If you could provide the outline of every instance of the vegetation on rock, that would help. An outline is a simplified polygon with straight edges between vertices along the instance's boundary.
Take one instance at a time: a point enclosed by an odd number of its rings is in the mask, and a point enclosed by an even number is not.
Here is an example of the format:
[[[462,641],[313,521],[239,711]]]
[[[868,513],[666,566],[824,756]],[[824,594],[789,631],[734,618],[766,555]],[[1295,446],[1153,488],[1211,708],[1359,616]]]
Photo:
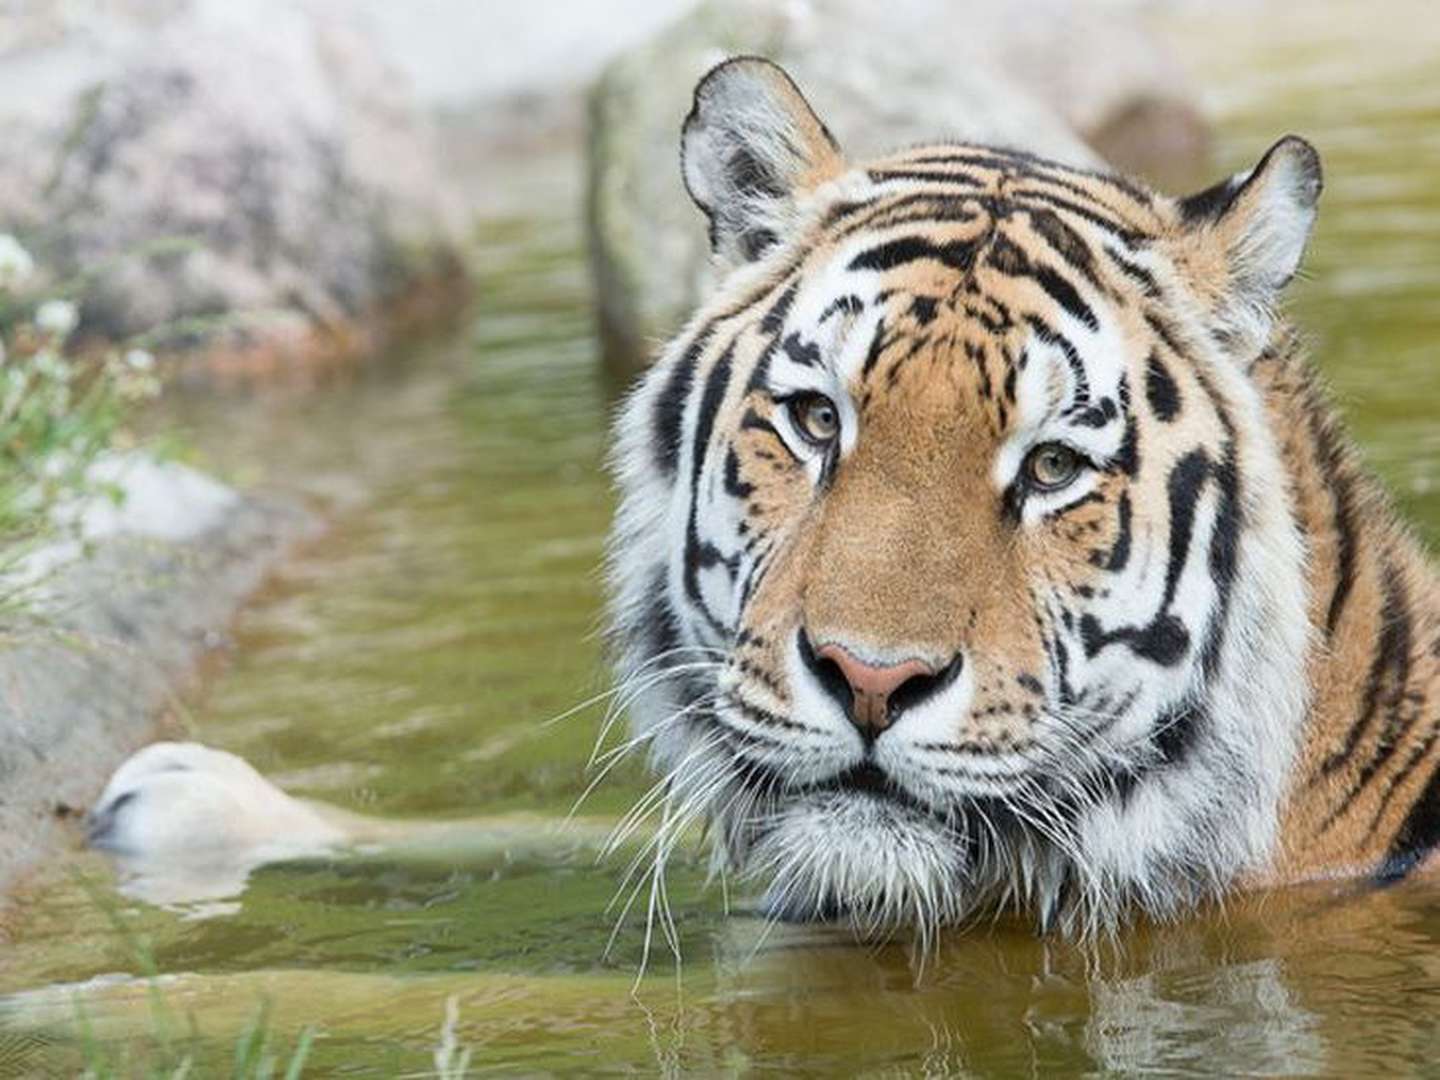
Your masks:
[[[0,568],[11,569],[41,541],[58,538],[75,516],[64,511],[85,499],[102,496],[118,499],[121,493],[95,475],[94,464],[107,453],[133,446],[136,438],[125,423],[131,407],[160,393],[153,355],[142,349],[81,350],[72,338],[80,313],[64,284],[37,295],[28,288],[36,276],[34,258],[14,236],[0,233]],[[0,606],[10,607],[16,599],[14,585],[0,595]]]

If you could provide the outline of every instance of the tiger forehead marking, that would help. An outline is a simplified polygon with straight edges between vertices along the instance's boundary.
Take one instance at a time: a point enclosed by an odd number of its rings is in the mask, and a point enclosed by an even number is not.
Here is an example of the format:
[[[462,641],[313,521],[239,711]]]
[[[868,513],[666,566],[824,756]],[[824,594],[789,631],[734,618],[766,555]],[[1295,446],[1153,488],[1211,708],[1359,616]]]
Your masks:
[[[1136,308],[1137,298],[1159,291],[1152,277],[1140,287],[1131,257],[1122,267],[1090,252],[1107,241],[1136,249],[1141,228],[1130,217],[1116,230],[1045,204],[1046,171],[1020,158],[921,150],[868,174],[883,179],[876,201],[883,207],[913,203],[902,188],[920,186],[931,214],[942,190],[953,186],[943,226],[917,236],[909,216],[870,207],[828,216],[800,266],[754,309],[749,347],[731,358],[742,372],[731,408],[752,415],[749,437],[727,449],[733,471],[757,509],[783,501],[766,497],[772,483],[784,487],[804,467],[828,489],[814,544],[802,557],[816,569],[786,589],[784,574],[754,594],[750,618],[794,623],[797,613],[813,632],[862,646],[873,655],[909,652],[936,660],[994,640],[1012,666],[1044,669],[1043,621],[1014,615],[1037,607],[1040,591],[1086,599],[1103,608],[1097,578],[1124,570],[1130,512],[1125,477],[1138,471],[1132,385],[1143,381],[1165,343]],[[1036,429],[1047,423],[1090,452],[1110,473],[1048,508],[1020,507],[1014,477]],[[769,424],[777,400],[800,392],[823,392],[837,402],[847,433],[832,458],[776,469],[787,444]],[[1031,583],[1015,573],[1007,519],[1070,512],[1062,537],[1081,542]],[[1082,653],[1093,657],[1107,635],[1153,657],[1173,660],[1190,636],[1175,617],[1162,613],[1145,626],[1104,629],[1098,613],[1083,616]],[[968,720],[1016,740],[1036,710],[1011,702],[1012,679],[983,684]],[[1159,229],[1152,206],[1131,199],[1131,214]],[[1073,286],[1055,266],[1078,268],[1081,283]],[[962,625],[953,613],[974,609],[975,623]]]
[[[905,921],[927,929],[992,904],[1028,906],[1043,925],[1095,931],[1137,910],[1165,916],[1286,867],[1386,858],[1440,840],[1440,819],[1407,817],[1384,840],[1355,840],[1356,814],[1390,822],[1396,797],[1432,774],[1432,739],[1383,750],[1422,725],[1409,713],[1374,719],[1419,668],[1404,658],[1415,634],[1387,633],[1361,701],[1345,696],[1368,662],[1356,649],[1317,654],[1311,643],[1350,617],[1411,604],[1419,555],[1389,530],[1386,566],[1362,573],[1349,458],[1274,306],[1301,259],[1320,189],[1318,158],[1305,142],[1282,139],[1253,170],[1180,201],[1128,181],[994,148],[941,144],[854,166],[782,71],[760,60],[736,60],[703,79],[681,141],[684,181],[708,220],[725,281],[642,381],[619,420],[615,462],[622,495],[611,547],[612,619],[637,736],[663,775],[668,828],[703,819],[715,826],[714,858],[763,888],[774,911],[800,917],[843,915],[867,931]],[[1330,736],[1353,707],[1363,715],[1344,737]],[[1377,811],[1370,782],[1390,784]],[[1334,513],[1320,493],[1335,478]]]

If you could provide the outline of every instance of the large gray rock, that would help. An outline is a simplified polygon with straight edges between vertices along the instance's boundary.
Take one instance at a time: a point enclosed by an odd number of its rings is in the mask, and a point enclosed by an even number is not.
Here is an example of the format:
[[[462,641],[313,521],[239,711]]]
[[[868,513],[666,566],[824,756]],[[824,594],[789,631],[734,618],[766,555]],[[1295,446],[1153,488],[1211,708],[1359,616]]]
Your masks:
[[[457,200],[447,186],[427,121],[374,44],[339,0],[100,0],[85,4],[21,3],[0,16],[0,231],[13,231],[60,282],[80,285],[81,333],[119,340],[151,332],[154,346],[195,346],[223,329],[254,344],[276,328],[283,342],[302,350],[309,334],[335,336],[427,282],[456,273]]]
[[[628,376],[648,361],[656,343],[675,331],[708,285],[710,274],[704,222],[683,191],[678,164],[679,131],[698,77],[727,56],[752,53],[777,61],[791,73],[852,160],[921,141],[950,136],[1030,150],[1073,163],[1099,166],[1103,158],[1087,139],[1130,151],[1116,165],[1157,171],[1145,148],[1159,145],[1167,156],[1199,152],[1202,129],[1168,54],[1127,15],[1105,15],[1058,0],[1017,0],[1002,5],[966,0],[796,0],[708,0],[687,17],[611,62],[592,91],[588,191],[590,244],[606,367]]]

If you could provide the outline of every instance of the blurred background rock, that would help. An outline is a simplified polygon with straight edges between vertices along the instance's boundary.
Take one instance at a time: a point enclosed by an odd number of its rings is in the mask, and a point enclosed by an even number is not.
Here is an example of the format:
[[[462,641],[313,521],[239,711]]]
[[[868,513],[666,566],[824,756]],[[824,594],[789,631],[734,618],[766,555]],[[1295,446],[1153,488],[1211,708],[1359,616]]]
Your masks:
[[[306,355],[356,352],[375,343],[389,319],[419,298],[442,298],[459,277],[460,208],[439,163],[433,129],[403,72],[387,59],[380,40],[345,3],[202,0],[44,1],[7,5],[0,31],[0,219],[58,279],[52,286],[79,301],[81,338],[134,339],[162,352],[202,350],[216,363],[273,364]]]
[[[677,180],[676,135],[696,77],[730,52],[761,52],[791,66],[848,149],[865,153],[942,132],[1020,144],[1066,159],[1113,163],[1163,178],[1204,150],[1204,127],[1167,51],[1141,26],[1136,3],[1074,5],[1058,0],[1023,0],[1002,6],[942,0],[900,0],[880,6],[856,0],[558,0],[537,8],[447,0],[9,0],[0,12],[0,229],[17,235],[80,311],[79,337],[128,342],[194,360],[185,370],[268,372],[370,352],[403,327],[426,325],[462,302],[466,229],[475,212],[502,212],[512,201],[574,198],[588,87],[604,69],[591,103],[589,199],[593,259],[606,358],[613,371],[631,372],[691,305],[705,278],[704,236]]]
[[[655,342],[671,335],[707,288],[710,276],[705,235],[677,176],[677,135],[699,75],[730,54],[762,54],[787,68],[853,161],[899,147],[946,137],[1028,150],[1079,165],[1116,168],[1162,181],[1193,173],[1206,148],[1205,126],[1168,48],[1144,27],[1133,6],[1072,4],[1061,0],[1017,0],[1001,5],[957,0],[707,0],[664,31],[622,54],[607,67],[592,95],[589,167],[589,235],[602,346],[609,370],[622,377],[642,367]]]

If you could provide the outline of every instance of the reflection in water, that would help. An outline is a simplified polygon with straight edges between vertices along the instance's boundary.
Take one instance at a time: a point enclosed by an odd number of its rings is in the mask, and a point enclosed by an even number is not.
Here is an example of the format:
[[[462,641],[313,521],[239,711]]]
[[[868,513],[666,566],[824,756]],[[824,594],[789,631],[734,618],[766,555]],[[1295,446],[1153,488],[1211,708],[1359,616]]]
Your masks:
[[[1315,980],[1305,968],[1317,937],[1334,943],[1334,958],[1344,966],[1404,944],[1415,901],[1378,894],[1334,902],[1322,894],[1296,892],[1255,910],[1145,933],[1123,955],[1038,941],[1024,926],[1002,926],[951,937],[921,975],[904,945],[858,948],[842,933],[810,928],[776,927],[756,951],[760,925],[740,918],[725,925],[715,938],[718,964],[679,984],[653,983],[633,1001],[610,976],[447,974],[412,977],[334,970],[250,971],[208,976],[182,974],[165,982],[167,996],[211,1020],[228,1017],[238,1024],[257,993],[269,994],[290,1036],[308,1022],[324,1022],[333,1045],[354,1047],[376,1039],[398,1046],[414,1045],[438,1024],[445,998],[459,995],[461,1039],[516,1067],[555,1067],[593,1056],[672,1074],[756,1066],[818,1076],[852,1068],[859,1053],[869,1068],[927,1075],[1047,1075],[1100,1070],[1352,1076],[1375,1060],[1328,1053],[1323,1031],[1344,1031],[1349,994],[1322,994],[1307,1001],[1299,988]],[[88,1007],[109,1032],[132,1035],[146,1024],[146,988],[138,980],[108,979],[85,986]],[[2,1012],[10,1029],[52,1030],[69,1022],[73,984],[11,995]],[[1402,1048],[1406,1013],[1393,1010],[1374,1032],[1376,1044]]]
[[[597,1060],[676,1075],[759,1067],[799,1075],[834,1075],[863,1061],[868,1070],[919,1075],[1061,1075],[1096,1071],[1272,1075],[1391,1075],[1433,1060],[1436,1035],[1428,1021],[1440,1003],[1434,892],[1360,893],[1306,888],[1176,927],[1142,930],[1123,948],[1086,950],[1037,939],[1023,926],[1000,925],[950,937],[919,978],[906,947],[858,948],[839,932],[779,926],[755,952],[758,924],[739,918],[716,929],[717,963],[677,982],[652,981],[635,1000],[622,991],[629,975],[454,973],[406,976],[356,969],[257,969],[224,975],[179,974],[164,983],[169,999],[214,1023],[240,1025],[261,993],[271,996],[284,1035],[321,1021],[339,1061],[369,1045],[399,1061],[434,1037],[446,998],[458,996],[461,1041],[481,1049],[480,1061],[541,1070]],[[147,1025],[146,987],[138,980],[110,978],[85,985],[88,1007],[106,1035],[133,1036]],[[0,1012],[9,1030],[55,1031],[72,1017],[72,984],[11,995]]]
[[[340,525],[240,625],[236,655],[197,713],[195,737],[242,755],[297,794],[368,814],[438,821],[413,845],[378,836],[366,850],[258,868],[221,917],[189,921],[111,891],[103,862],[77,853],[23,911],[0,968],[0,1072],[72,1075],[84,1065],[74,1034],[77,989],[99,1040],[145,1061],[155,1042],[149,986],[136,976],[154,963],[176,1016],[196,1019],[196,1071],[224,1072],[263,995],[279,1039],[319,1025],[310,1074],[390,1076],[427,1070],[449,996],[459,1003],[458,1036],[478,1066],[508,1073],[603,1071],[682,1074],[889,1075],[1259,1074],[1347,1076],[1433,1075],[1440,1048],[1440,885],[1417,881],[1384,891],[1322,885],[1250,898],[1170,928],[1141,927],[1087,952],[1004,920],[948,935],[921,966],[906,943],[860,948],[840,932],[728,916],[723,889],[703,889],[703,867],[678,861],[669,882],[684,968],[658,949],[633,996],[644,918],[629,918],[607,956],[626,859],[595,863],[603,835],[650,783],[637,767],[621,766],[588,800],[568,841],[550,831],[587,788],[594,715],[541,726],[599,685],[596,566],[609,506],[599,469],[604,413],[573,221],[488,225],[479,311],[467,335],[365,372],[318,398],[186,403],[203,446],[225,448],[224,466],[268,472],[331,503]],[[1406,0],[1389,19],[1327,4],[1282,7],[1268,30],[1236,12],[1187,36],[1214,51],[1202,83],[1223,88],[1225,164],[1247,162],[1284,129],[1311,135],[1327,158],[1328,181],[1310,272],[1295,305],[1369,453],[1428,536],[1440,535],[1439,365],[1440,293],[1440,41],[1428,12]],[[1378,51],[1394,62],[1376,75],[1353,67]]]
[[[1313,1075],[1322,1072],[1325,1060],[1318,1019],[1296,1004],[1287,985],[1281,961],[1273,957],[1211,970],[1204,979],[1206,992],[1199,1001],[1178,1001],[1166,995],[1156,973],[1116,982],[1097,980],[1091,986],[1091,1016],[1086,1026],[1086,1049],[1106,1068],[1129,1072],[1166,1066],[1200,1068],[1220,1059],[1242,1065],[1245,1072],[1275,1075]],[[1174,1052],[1184,1046],[1183,1060]]]

